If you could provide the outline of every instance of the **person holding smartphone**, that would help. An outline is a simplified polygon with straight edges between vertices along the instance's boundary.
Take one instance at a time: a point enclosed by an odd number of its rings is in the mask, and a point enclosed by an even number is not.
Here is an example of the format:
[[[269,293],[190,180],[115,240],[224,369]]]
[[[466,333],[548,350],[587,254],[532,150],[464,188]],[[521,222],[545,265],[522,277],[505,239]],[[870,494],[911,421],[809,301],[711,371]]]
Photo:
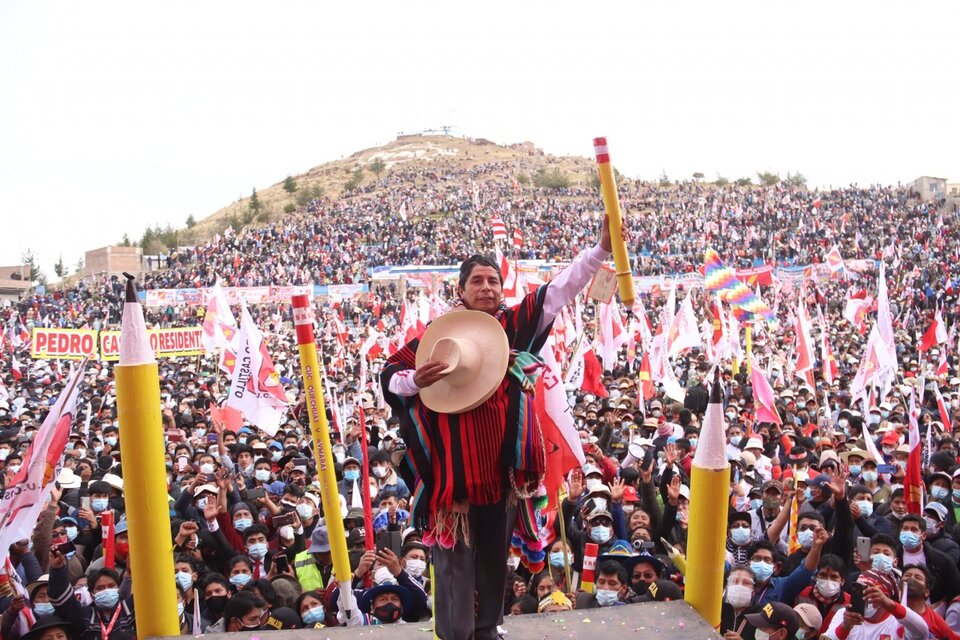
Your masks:
[[[876,570],[872,569],[862,573],[857,580],[858,592],[862,592],[862,611],[854,610],[859,608],[858,600],[859,593],[855,593],[850,606],[838,610],[824,636],[830,640],[880,640],[884,638],[904,638],[908,640],[926,640],[928,632],[928,625],[919,614],[900,604],[900,587],[898,578],[892,571]]]

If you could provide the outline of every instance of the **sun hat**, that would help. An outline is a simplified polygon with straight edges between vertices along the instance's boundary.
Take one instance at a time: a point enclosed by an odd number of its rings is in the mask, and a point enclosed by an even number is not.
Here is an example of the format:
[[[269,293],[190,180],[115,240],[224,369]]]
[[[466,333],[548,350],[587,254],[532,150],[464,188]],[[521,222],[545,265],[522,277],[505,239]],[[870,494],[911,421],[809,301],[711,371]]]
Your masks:
[[[416,364],[418,368],[430,361],[438,360],[446,363],[446,376],[431,385],[420,390],[420,398],[427,407],[438,413],[463,413],[480,405],[493,395],[502,382],[507,370],[509,358],[509,342],[501,325],[492,315],[478,311],[463,310],[451,312],[439,317],[428,326],[418,346]]]

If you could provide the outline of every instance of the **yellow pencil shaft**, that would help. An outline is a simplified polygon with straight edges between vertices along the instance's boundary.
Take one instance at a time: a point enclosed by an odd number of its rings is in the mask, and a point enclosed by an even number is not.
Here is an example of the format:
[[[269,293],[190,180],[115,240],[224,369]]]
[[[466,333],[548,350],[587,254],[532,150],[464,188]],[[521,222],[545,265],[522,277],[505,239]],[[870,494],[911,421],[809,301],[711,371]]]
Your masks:
[[[314,343],[298,345],[301,364],[310,429],[314,445],[314,454],[317,466],[319,481],[335,576],[339,583],[349,587],[352,577],[343,522],[341,516],[339,498],[330,436],[322,390],[322,384],[316,346]],[[365,534],[372,535],[372,531]]]
[[[632,307],[635,297],[633,279],[625,242],[622,241],[623,224],[615,179],[612,168],[609,162],[598,163],[601,185],[601,189],[612,240],[613,255],[617,274],[618,289],[621,300],[628,309]]]
[[[437,595],[434,564],[431,558],[429,569],[430,586],[432,598],[432,605],[431,612],[433,624],[433,636],[434,640],[440,640],[436,632],[436,623],[437,617],[436,613],[437,601]]]
[[[729,467],[718,471],[693,466],[691,480],[691,493],[686,556],[686,585],[685,598],[708,623],[719,629],[724,573],[726,528],[729,494]]]
[[[752,326],[748,323],[745,327],[745,349],[748,356],[747,361],[747,372],[748,374],[752,373],[752,355],[753,343]]]
[[[132,577],[138,638],[180,635],[173,557],[171,551],[169,504],[167,492],[164,439],[161,416],[160,389],[157,364],[115,367],[118,417],[128,532],[130,550],[128,567]]]

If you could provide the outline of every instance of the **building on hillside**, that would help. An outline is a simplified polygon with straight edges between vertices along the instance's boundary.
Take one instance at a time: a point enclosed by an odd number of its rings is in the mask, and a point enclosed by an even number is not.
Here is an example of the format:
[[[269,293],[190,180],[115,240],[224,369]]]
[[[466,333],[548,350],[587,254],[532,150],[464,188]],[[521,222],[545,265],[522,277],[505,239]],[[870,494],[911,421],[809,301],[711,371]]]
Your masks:
[[[956,182],[951,183],[947,183],[945,188],[946,190],[946,196],[949,198],[960,198],[960,183]]]
[[[922,176],[907,184],[906,186],[919,195],[922,201],[927,201],[944,198],[946,194],[947,183],[946,179],[927,176]]]
[[[30,279],[31,267],[27,263],[22,265],[4,266],[0,266],[0,300],[18,301],[22,295],[32,290],[33,286]]]
[[[86,252],[84,264],[84,276],[91,277],[105,275],[121,275],[124,271],[137,276],[143,269],[142,249],[138,247],[114,246],[108,246]]]

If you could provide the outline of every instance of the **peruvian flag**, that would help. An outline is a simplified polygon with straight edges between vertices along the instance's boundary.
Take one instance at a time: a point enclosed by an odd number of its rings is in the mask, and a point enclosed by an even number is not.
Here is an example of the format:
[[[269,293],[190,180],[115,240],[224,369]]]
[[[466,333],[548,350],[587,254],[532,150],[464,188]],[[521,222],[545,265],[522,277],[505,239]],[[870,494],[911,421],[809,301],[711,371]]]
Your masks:
[[[21,369],[20,364],[15,355],[12,355],[11,372],[13,379],[19,381],[22,377],[22,373]]]
[[[522,296],[518,296],[517,275],[516,269],[512,268],[509,262],[498,246],[495,249],[496,258],[499,265],[503,281],[502,290],[506,305],[511,306],[517,304]]]
[[[940,352],[938,365],[936,370],[935,375],[944,377],[948,375],[947,352],[946,348]]]
[[[261,333],[254,323],[245,304],[242,304],[241,323],[237,346],[237,360],[233,371],[230,390],[225,406],[238,410],[251,422],[272,436],[277,432],[281,420],[288,410],[287,400],[279,381],[279,376],[268,353]]]
[[[873,298],[866,295],[865,289],[851,295],[846,301],[843,315],[861,334],[866,332],[866,317],[869,312],[875,308]]]
[[[945,432],[951,432],[951,422],[948,410],[944,399],[938,387],[934,387],[934,392],[937,403],[939,413],[941,422],[944,426]]]
[[[922,462],[921,458],[922,448],[918,424],[918,412],[916,404],[916,394],[912,389],[909,401],[909,451],[904,482],[904,495],[909,513],[916,514],[921,514],[923,509]],[[919,393],[923,393],[922,386]]]
[[[413,305],[416,304],[405,300],[401,312],[400,325],[403,337],[402,344],[405,344],[422,335],[426,327],[419,319],[419,310]]]
[[[655,393],[654,383],[652,377],[652,372],[649,353],[645,351],[641,364],[638,376],[639,387],[644,401],[648,401],[654,397]]]
[[[639,331],[641,340],[641,344],[644,351],[648,351],[651,347],[653,338],[652,329],[653,328],[639,295],[635,300],[632,310],[634,315],[639,321]]]
[[[818,305],[817,310],[821,333],[821,355],[822,377],[825,382],[832,385],[833,381],[839,376],[839,369],[828,340],[827,326],[820,306]]]
[[[935,313],[933,322],[924,334],[919,346],[919,350],[922,354],[937,345],[946,343],[948,338],[948,333],[944,322],[942,316],[941,310],[938,308]]]
[[[810,323],[807,313],[802,294],[798,302],[798,306],[796,315],[795,330],[797,341],[797,353],[798,357],[795,367],[795,371],[799,378],[809,381],[808,372],[812,371],[814,364],[814,354]]]
[[[508,236],[507,233],[506,226],[502,218],[494,216],[496,217],[491,218],[491,226],[493,233],[493,238],[495,242],[499,240],[506,240]]]
[[[560,375],[560,367],[554,356],[552,335],[540,353],[546,366],[536,382],[535,410],[541,426],[546,455],[546,471],[544,482],[547,491],[548,505],[557,506],[558,491],[567,472],[582,465],[585,461],[583,450],[574,422]]]
[[[614,303],[600,303],[599,320],[600,324],[599,331],[599,341],[600,357],[603,363],[604,370],[612,371],[616,366],[619,350],[627,341],[628,337],[623,325],[618,306]]]
[[[761,369],[753,360],[752,354],[747,354],[751,364],[751,383],[753,390],[756,418],[757,423],[766,422],[776,424],[783,424],[775,407],[775,402],[773,389],[762,372]]]
[[[513,233],[513,243],[514,249],[518,251],[522,248],[524,237],[522,233],[519,229],[515,229]]]

